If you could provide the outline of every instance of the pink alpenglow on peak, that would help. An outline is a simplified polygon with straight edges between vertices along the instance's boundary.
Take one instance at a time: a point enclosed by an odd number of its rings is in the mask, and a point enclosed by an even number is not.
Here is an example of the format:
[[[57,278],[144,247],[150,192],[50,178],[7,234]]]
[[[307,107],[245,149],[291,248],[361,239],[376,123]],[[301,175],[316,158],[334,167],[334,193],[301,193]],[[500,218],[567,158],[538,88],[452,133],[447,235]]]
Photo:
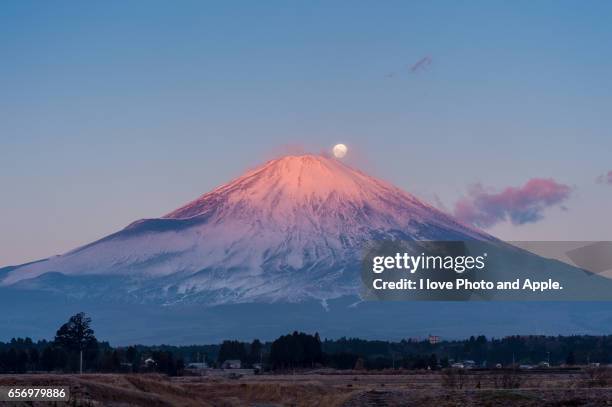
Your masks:
[[[184,219],[202,216],[217,218],[224,217],[251,219],[263,219],[289,227],[297,225],[308,228],[321,225],[323,220],[337,229],[346,229],[354,226],[355,232],[364,224],[377,227],[394,227],[413,220],[428,219],[450,224],[466,233],[479,233],[458,223],[428,204],[386,182],[367,175],[335,159],[319,155],[287,156],[270,161],[225,185],[221,186],[163,217],[169,219]]]
[[[224,207],[237,206],[254,211],[273,211],[281,217],[286,215],[285,211],[292,211],[295,206],[306,207],[311,210],[323,209],[324,205],[331,206],[349,201],[353,207],[374,203],[381,204],[387,194],[392,194],[413,204],[423,205],[410,195],[401,191],[387,183],[368,176],[334,159],[316,155],[301,155],[299,156],[287,156],[273,160],[227,184],[223,185],[165,216],[172,219],[188,218],[208,213],[211,207],[219,209],[217,199],[223,198]],[[211,201],[215,202],[214,206],[210,205]]]

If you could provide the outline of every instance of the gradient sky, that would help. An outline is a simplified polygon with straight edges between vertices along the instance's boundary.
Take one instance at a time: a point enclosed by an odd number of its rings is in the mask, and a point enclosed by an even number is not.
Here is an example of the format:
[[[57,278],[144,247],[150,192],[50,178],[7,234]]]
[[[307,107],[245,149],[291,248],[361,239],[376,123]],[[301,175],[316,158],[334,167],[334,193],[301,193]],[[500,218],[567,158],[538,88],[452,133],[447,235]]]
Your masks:
[[[54,255],[109,234],[140,218],[160,216],[250,168],[281,153],[299,150],[320,152],[341,141],[349,146],[348,162],[432,202],[436,197],[450,208],[475,182],[497,190],[525,184],[531,177],[550,178],[574,188],[563,209],[549,208],[541,222],[517,226],[505,221],[487,231],[508,240],[612,240],[612,185],[597,184],[594,179],[612,169],[612,1],[550,1],[292,2],[225,2],[179,1],[49,2],[20,0],[0,2],[0,267]],[[412,73],[410,67],[427,56],[432,60]]]

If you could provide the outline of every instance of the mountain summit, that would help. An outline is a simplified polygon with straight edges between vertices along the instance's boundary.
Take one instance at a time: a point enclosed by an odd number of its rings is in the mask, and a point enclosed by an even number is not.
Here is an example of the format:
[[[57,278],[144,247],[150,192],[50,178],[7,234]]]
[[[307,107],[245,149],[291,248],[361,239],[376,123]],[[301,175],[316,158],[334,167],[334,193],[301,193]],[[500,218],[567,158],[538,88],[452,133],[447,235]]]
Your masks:
[[[213,305],[240,302],[297,302],[308,299],[326,300],[358,293],[361,250],[367,243],[377,239],[438,240],[489,239],[487,235],[462,224],[431,206],[388,183],[369,176],[346,165],[335,159],[317,155],[300,155],[275,159],[212,191],[160,218],[139,220],[116,233],[65,254],[25,265],[0,269],[0,285],[69,292],[71,296],[95,296],[127,299],[131,301],[172,303],[195,302]]]
[[[349,237],[366,229],[393,229],[411,220],[415,222],[422,220],[465,234],[472,234],[476,232],[460,224],[436,209],[388,183],[369,176],[346,165],[335,159],[317,155],[288,156],[273,160],[227,184],[223,185],[163,217],[169,219],[209,218],[216,223],[232,220],[242,220],[250,226],[259,225],[288,231],[296,229],[302,233],[309,230],[327,236],[342,233]]]

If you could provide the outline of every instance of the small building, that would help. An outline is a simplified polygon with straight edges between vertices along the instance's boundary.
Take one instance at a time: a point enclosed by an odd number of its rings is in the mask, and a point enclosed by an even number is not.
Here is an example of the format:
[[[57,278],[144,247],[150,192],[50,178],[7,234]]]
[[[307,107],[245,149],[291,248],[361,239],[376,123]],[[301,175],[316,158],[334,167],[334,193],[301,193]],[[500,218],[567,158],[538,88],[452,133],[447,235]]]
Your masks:
[[[465,368],[470,369],[476,367],[476,362],[473,360],[463,360],[463,362],[462,362],[465,367]]]
[[[155,367],[156,363],[154,359],[150,358],[146,358],[144,362],[145,367],[150,368],[151,368]]]
[[[239,360],[227,360],[223,362],[221,367],[224,369],[241,369],[241,361]]]
[[[433,345],[434,344],[438,344],[441,340],[439,336],[433,335],[429,335],[428,339],[429,343]]]

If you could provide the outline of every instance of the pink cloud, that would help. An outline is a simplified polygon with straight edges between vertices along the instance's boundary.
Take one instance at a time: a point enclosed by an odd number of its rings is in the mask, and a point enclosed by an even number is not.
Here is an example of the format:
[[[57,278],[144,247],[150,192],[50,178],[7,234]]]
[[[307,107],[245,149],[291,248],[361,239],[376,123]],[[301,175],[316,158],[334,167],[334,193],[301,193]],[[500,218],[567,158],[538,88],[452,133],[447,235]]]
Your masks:
[[[597,183],[604,184],[612,185],[612,169],[605,174],[603,174],[598,177],[597,178]]]
[[[490,227],[495,224],[509,219],[515,225],[537,222],[543,218],[543,212],[546,208],[559,205],[568,198],[571,192],[571,187],[558,183],[554,179],[533,178],[521,187],[508,187],[500,192],[496,192],[477,184],[470,188],[467,196],[456,202],[454,209],[454,216],[465,222],[484,228]]]

